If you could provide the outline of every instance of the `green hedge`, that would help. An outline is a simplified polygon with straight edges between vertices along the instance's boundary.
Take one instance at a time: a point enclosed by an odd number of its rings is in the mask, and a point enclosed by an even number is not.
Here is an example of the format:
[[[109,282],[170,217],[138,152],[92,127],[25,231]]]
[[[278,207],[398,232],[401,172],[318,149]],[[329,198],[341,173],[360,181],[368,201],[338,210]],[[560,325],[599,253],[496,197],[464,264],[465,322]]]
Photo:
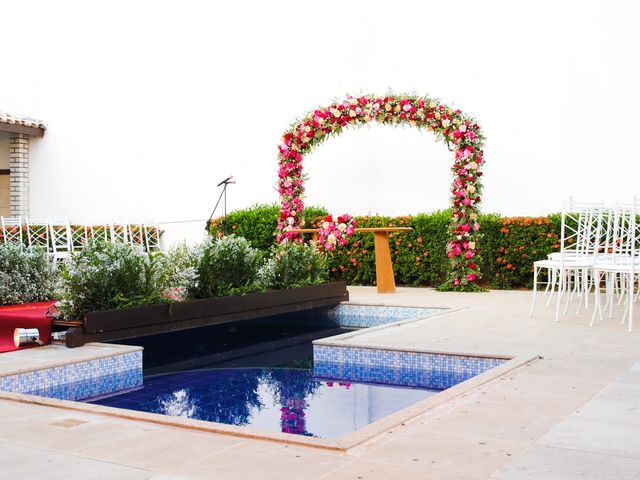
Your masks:
[[[269,250],[275,243],[275,235],[280,207],[275,204],[270,205],[266,204],[262,204],[239,210],[228,213],[227,218],[227,233],[231,233],[246,238],[250,242],[253,247],[263,251]],[[304,215],[306,226],[310,227],[315,219],[327,214],[326,209],[318,207],[309,206],[305,208]],[[212,219],[210,230],[212,235],[222,236],[222,218]]]
[[[483,214],[479,220],[482,236],[478,246],[476,264],[483,275],[483,284],[488,287],[506,289],[530,287],[532,282],[532,263],[536,260],[546,258],[547,254],[559,248],[560,215],[541,217],[504,217],[494,214]],[[408,286],[438,286],[444,281],[448,266],[446,248],[451,211],[447,210],[427,214],[399,217],[371,216],[356,216],[357,227],[390,226],[406,226],[414,228],[411,232],[390,233],[390,244],[396,284]],[[327,254],[333,279],[343,279],[352,285],[375,285],[374,239],[371,233],[357,233],[350,240],[349,244]],[[233,233],[246,237],[256,249],[266,250],[274,244],[279,207],[275,205],[257,205],[248,209],[235,211],[228,215],[228,225]],[[306,227],[313,228],[326,212],[322,207],[305,208]],[[212,235],[221,234],[221,221],[217,218],[212,225]]]

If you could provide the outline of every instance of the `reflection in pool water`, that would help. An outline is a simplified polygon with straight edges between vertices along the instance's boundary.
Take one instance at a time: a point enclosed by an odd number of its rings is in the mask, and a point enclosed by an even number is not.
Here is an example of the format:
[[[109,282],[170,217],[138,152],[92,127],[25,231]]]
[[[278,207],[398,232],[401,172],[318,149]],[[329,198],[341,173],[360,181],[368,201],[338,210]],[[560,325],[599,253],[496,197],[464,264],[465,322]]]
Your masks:
[[[325,438],[337,438],[438,392],[433,390],[355,383],[345,383],[315,379],[310,369],[277,369],[241,368],[236,369],[214,369],[182,372],[148,378],[141,389],[94,401],[92,403],[121,408],[203,420],[241,426],[248,426],[258,429]]]

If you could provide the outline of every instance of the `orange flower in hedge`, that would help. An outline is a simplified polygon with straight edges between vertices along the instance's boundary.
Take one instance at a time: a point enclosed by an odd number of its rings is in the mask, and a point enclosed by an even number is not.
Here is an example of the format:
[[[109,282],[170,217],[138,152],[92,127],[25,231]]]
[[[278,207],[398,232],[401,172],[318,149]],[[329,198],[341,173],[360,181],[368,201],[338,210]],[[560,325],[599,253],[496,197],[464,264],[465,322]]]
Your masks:
[[[500,257],[499,257],[495,260],[499,263],[503,262],[502,261],[502,258]]]
[[[418,237],[417,240],[418,243],[422,243],[423,240],[422,237]]]
[[[425,255],[425,258],[428,254],[429,253],[425,251],[423,254],[424,257]]]
[[[513,268],[512,264],[508,263],[510,264],[507,264],[506,268],[508,269],[512,269]]]

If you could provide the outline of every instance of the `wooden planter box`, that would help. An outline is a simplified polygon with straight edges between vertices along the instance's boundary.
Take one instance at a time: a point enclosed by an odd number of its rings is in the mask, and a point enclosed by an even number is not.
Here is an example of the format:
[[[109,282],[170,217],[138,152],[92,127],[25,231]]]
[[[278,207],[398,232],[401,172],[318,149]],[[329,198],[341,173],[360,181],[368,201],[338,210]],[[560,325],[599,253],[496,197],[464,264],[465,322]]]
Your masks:
[[[345,281],[299,288],[255,293],[239,296],[220,297],[167,304],[151,305],[124,309],[90,312],[83,321],[83,326],[69,329],[66,335],[66,345],[70,348],[81,346],[89,342],[114,341],[218,324],[251,319],[335,305],[349,299]]]

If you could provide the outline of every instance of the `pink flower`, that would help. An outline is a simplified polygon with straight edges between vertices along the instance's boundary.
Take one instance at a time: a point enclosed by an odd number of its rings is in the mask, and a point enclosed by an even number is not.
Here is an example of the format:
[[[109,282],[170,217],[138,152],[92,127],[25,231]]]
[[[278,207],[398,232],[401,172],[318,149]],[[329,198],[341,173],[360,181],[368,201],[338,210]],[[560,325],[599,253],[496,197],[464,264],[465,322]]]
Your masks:
[[[471,199],[467,198],[464,198],[462,202],[465,206],[467,206],[471,205]]]
[[[477,276],[476,275],[472,273],[473,274],[468,274],[466,277],[469,282],[474,282],[477,278]]]
[[[460,280],[457,278],[453,280],[453,284],[456,286],[460,285]]]
[[[473,229],[475,230],[473,231],[478,231],[480,228],[480,224],[478,223],[474,223]]]
[[[475,252],[471,250],[469,250],[465,252],[465,257],[466,259],[470,259],[474,257],[475,256]]]

